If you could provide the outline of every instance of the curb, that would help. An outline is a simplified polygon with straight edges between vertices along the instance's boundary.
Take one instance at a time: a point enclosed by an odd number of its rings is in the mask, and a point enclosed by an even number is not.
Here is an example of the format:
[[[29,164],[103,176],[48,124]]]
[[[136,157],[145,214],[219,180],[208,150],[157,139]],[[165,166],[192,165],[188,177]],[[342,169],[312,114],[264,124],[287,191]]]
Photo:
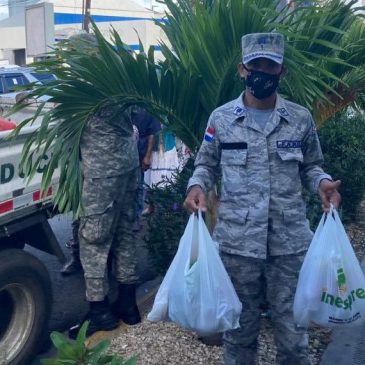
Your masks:
[[[365,365],[365,354],[364,350],[365,344],[365,325],[361,325],[357,327],[341,328],[333,328],[331,336],[332,340],[323,354],[320,365]],[[365,257],[361,263],[361,267],[365,273]]]

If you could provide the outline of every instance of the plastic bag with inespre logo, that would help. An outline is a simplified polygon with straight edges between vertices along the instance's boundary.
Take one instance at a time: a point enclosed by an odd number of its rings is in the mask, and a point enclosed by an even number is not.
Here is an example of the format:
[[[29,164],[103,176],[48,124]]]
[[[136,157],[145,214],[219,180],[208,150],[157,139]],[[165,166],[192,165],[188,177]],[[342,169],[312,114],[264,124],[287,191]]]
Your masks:
[[[365,323],[365,277],[353,250],[350,242],[336,210],[331,206],[330,212],[323,215],[304,260],[300,273],[294,301],[294,319],[297,324],[306,327],[311,322],[327,327],[359,325]]]

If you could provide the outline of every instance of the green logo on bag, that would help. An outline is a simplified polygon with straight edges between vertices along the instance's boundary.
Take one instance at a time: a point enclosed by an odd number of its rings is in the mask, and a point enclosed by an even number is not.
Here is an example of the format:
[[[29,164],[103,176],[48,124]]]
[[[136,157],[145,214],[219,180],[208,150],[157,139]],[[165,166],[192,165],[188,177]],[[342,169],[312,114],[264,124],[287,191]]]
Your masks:
[[[365,291],[363,288],[359,288],[355,290],[351,290],[351,292],[347,297],[346,299],[342,299],[341,297],[333,295],[327,293],[327,288],[323,288],[321,297],[320,301],[326,304],[340,308],[342,308],[345,310],[349,309],[351,312],[352,308],[352,304],[358,299],[365,299]]]
[[[341,297],[344,296],[344,295],[346,291],[346,278],[344,273],[343,268],[341,268],[337,270],[337,282],[338,286],[339,294]]]

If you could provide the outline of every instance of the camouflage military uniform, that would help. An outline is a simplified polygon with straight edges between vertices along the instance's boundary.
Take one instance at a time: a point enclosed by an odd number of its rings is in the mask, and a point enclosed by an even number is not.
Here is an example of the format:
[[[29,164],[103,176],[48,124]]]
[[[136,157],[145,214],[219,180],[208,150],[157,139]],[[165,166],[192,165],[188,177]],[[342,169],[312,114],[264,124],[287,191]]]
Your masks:
[[[110,251],[113,259],[113,269],[117,280],[121,283],[135,283],[137,279],[135,271],[136,262],[135,241],[131,233],[131,228],[135,218],[135,203],[138,174],[138,154],[136,142],[133,136],[133,130],[129,109],[121,116],[116,115],[112,107],[106,107],[90,119],[83,131],[80,144],[81,156],[81,165],[84,176],[82,194],[83,212],[80,221],[79,239],[80,243],[80,255],[86,282],[86,295],[88,301],[102,301],[107,294],[107,288],[105,284],[107,262]]]
[[[307,340],[304,328],[296,328],[292,318],[292,305],[298,274],[304,254],[312,237],[306,217],[305,206],[302,196],[302,185],[316,193],[321,179],[330,178],[319,166],[322,162],[322,153],[312,118],[308,110],[278,96],[274,110],[263,131],[250,116],[243,103],[241,97],[218,108],[210,116],[206,135],[196,160],[196,168],[188,186],[199,185],[208,192],[221,174],[222,184],[217,223],[213,237],[219,242],[223,260],[243,305],[240,329],[227,332],[224,337],[225,351],[225,364],[254,364],[256,339],[259,331],[259,309],[264,293],[273,313],[274,332],[278,349],[277,361],[282,364],[309,364],[306,353]]]

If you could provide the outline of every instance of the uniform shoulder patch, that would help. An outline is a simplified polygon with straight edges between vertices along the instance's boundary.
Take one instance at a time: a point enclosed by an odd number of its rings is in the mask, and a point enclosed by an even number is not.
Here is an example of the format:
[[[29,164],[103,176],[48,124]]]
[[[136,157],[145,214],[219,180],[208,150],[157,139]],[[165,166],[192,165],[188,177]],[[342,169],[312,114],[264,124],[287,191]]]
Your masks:
[[[244,109],[238,106],[237,105],[234,109],[233,113],[237,116],[242,116],[244,112]]]
[[[278,108],[277,111],[278,111],[280,115],[285,116],[289,116],[289,115],[288,111],[284,108]]]

